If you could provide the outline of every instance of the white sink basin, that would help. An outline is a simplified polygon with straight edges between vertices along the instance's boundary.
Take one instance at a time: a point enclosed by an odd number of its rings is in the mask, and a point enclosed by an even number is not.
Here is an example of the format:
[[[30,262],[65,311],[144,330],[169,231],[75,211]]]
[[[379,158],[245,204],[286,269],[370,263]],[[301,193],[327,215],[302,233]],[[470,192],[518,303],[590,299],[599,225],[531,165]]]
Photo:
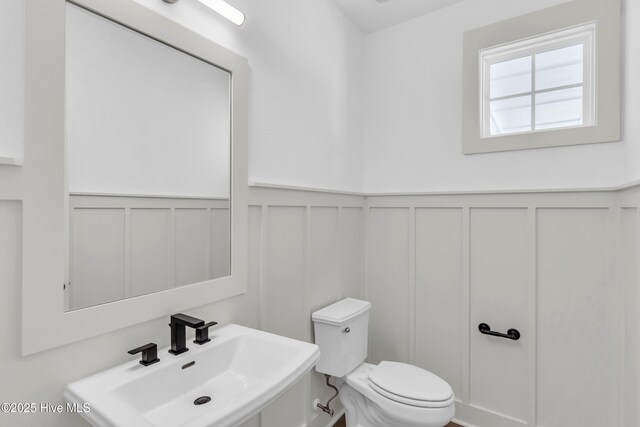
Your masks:
[[[156,426],[160,427],[179,426],[191,427],[212,426],[221,427],[236,426],[254,416],[313,367],[319,358],[320,352],[316,345],[291,339],[236,325],[230,324],[210,332],[212,341],[202,346],[188,342],[189,351],[177,356],[169,354],[166,349],[158,351],[159,363],[146,367],[141,365],[135,360],[68,385],[64,395],[67,402],[81,405],[87,401],[92,409],[81,414],[94,426]],[[211,396],[211,402],[201,405],[195,405],[194,400],[202,396]],[[191,367],[182,367],[194,361]]]

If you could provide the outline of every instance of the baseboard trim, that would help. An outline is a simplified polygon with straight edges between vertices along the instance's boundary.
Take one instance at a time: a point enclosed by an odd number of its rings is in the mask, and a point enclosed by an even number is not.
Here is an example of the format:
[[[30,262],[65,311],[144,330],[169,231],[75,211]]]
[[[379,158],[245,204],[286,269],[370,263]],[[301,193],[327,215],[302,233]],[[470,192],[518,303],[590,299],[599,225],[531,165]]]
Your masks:
[[[469,405],[456,402],[456,414],[453,421],[454,422],[463,426],[464,427],[524,427],[528,426],[526,421],[520,420],[473,405]],[[466,420],[474,420],[475,424],[465,421]]]

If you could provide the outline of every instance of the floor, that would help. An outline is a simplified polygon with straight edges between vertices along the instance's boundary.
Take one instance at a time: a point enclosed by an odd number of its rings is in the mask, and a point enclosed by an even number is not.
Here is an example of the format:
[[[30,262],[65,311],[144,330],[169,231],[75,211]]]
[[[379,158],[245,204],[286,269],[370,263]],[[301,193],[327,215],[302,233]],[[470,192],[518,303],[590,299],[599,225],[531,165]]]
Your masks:
[[[336,423],[333,427],[346,427],[346,425],[345,416],[343,415]],[[462,427],[457,424],[453,423],[449,423],[446,427]]]

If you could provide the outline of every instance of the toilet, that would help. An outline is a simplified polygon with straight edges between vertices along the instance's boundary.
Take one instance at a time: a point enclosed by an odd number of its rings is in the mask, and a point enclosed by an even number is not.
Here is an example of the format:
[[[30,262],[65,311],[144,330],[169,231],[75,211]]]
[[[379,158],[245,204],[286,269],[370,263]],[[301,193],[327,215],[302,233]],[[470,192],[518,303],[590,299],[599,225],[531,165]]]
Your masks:
[[[442,427],[450,422],[455,412],[454,393],[449,384],[434,374],[416,366],[398,362],[384,361],[377,365],[363,363],[367,356],[370,302],[347,298],[313,313],[312,319],[314,323],[315,341],[320,348],[321,355],[316,367],[316,372],[337,377],[342,384],[339,389],[339,396],[346,412],[347,427]]]

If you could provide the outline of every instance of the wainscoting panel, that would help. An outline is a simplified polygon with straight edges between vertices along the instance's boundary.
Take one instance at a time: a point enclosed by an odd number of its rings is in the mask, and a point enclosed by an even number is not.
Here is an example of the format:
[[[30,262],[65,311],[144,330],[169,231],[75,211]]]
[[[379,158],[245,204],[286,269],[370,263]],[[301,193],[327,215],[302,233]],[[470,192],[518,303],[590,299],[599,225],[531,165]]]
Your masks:
[[[230,233],[230,221],[229,210],[224,208],[215,208],[210,210],[211,214],[211,267],[210,277],[223,277],[229,275],[230,269],[230,253],[229,249]]]
[[[170,264],[171,266],[171,209],[131,209],[131,262],[130,266],[131,284],[131,295],[136,296],[167,289],[172,286]]]
[[[527,209],[517,208],[504,209],[474,208],[470,210],[470,339],[470,404],[491,410],[527,424],[528,406],[528,357],[533,357],[533,350],[530,345],[527,299],[530,273],[528,259],[528,222]],[[516,341],[480,334],[477,326],[482,323],[488,324],[493,330],[504,333],[511,328],[518,329],[524,338]]]
[[[223,199],[212,199],[94,195],[70,195],[70,257],[69,280],[71,284],[67,289],[66,299],[71,310],[163,290],[227,275],[229,271],[229,216],[228,201]]]
[[[406,208],[385,208],[377,209],[371,208],[369,212],[370,229],[369,246],[370,260],[369,295],[372,305],[369,330],[369,362],[376,363],[385,360],[409,362],[409,344],[410,276],[409,268],[410,258],[410,210]]]
[[[73,288],[71,295],[72,307],[86,307],[124,298],[126,294],[125,287],[125,209],[78,209],[73,213],[72,232],[72,242],[71,281]]]
[[[538,424],[545,427],[562,426],[585,426],[620,425],[619,416],[619,348],[620,338],[618,285],[611,277],[611,267],[615,261],[611,253],[610,209],[539,209],[538,214],[538,310],[537,315],[538,355]]]
[[[466,328],[462,311],[463,285],[463,209],[417,208],[415,212],[415,301],[415,327],[416,365],[437,371],[452,387],[458,399],[462,398],[462,386],[463,349],[461,336]]]
[[[637,427],[638,343],[637,318],[627,314],[640,308],[637,292],[638,268],[637,252],[640,190],[636,190],[636,197],[609,191],[407,195],[368,196],[368,278],[366,292],[373,303],[370,360],[390,359],[411,361],[441,376],[453,386],[457,399],[457,419],[461,424],[482,427]],[[522,333],[519,341],[513,341],[479,334],[478,325],[482,321],[501,333],[515,327]],[[622,213],[618,230],[618,205],[626,200]],[[618,282],[618,262],[623,280]],[[619,259],[618,252],[627,254]]]
[[[341,283],[342,297],[362,298],[364,290],[365,240],[365,232],[364,207],[344,207],[340,209],[340,230],[339,234],[341,251],[339,258],[341,269]]]
[[[457,397],[457,419],[461,424],[480,427],[638,427],[640,373],[639,281],[640,187],[624,191],[505,193],[361,197],[334,193],[251,187],[249,214],[249,288],[258,289],[260,328],[313,343],[312,311],[345,297],[368,298],[372,303],[369,361],[394,360],[415,363],[439,375],[451,384]],[[72,247],[105,233],[105,248],[92,248],[96,255],[105,254],[110,276],[104,281],[121,283],[118,293],[146,293],[143,270],[157,264],[152,280],[159,286],[173,286],[179,274],[174,259],[180,239],[197,241],[191,260],[198,274],[214,275],[228,267],[222,244],[228,235],[228,213],[224,206],[180,203],[171,207],[136,202],[128,206],[94,204],[95,200],[81,199],[73,211]],[[313,399],[327,400],[333,392],[324,385],[324,376],[313,371],[247,425],[253,427],[326,427],[331,418],[313,409]],[[518,342],[481,335],[477,329],[481,321],[500,331],[515,327],[523,334]],[[212,232],[195,235],[189,223],[204,220]],[[155,243],[153,250],[145,250],[140,243],[152,239]],[[100,266],[87,265],[86,274],[102,271]]]
[[[272,206],[267,208],[267,251],[265,268],[266,272],[266,281],[263,285],[263,326],[266,331],[296,339],[304,340],[308,337],[307,330],[307,323],[296,319],[303,319],[305,312],[305,283],[306,207],[290,207]]]
[[[309,214],[309,260],[309,299],[311,304],[310,308],[312,312],[328,305],[337,300],[341,295],[341,285],[340,252],[335,249],[340,248],[339,235],[339,207],[311,207]]]
[[[638,271],[640,263],[639,240],[639,208],[622,208],[620,212],[619,242],[620,248],[620,271],[621,297],[624,303],[622,307],[626,313],[626,319],[623,329],[627,332],[624,336],[625,350],[623,361],[628,361],[626,372],[624,370],[622,376],[624,388],[621,393],[627,396],[623,414],[627,426],[633,426],[640,425],[640,395],[637,388],[640,383],[640,316],[637,312],[640,308],[640,293],[638,287]]]
[[[311,312],[348,296],[362,298],[364,289],[365,197],[318,192],[252,188],[250,192],[249,225],[249,246],[250,268],[249,280],[257,282],[261,293],[261,329],[306,341],[314,342]],[[296,427],[303,426],[324,427],[330,424],[331,418],[313,408],[314,398],[326,403],[333,391],[324,385],[325,377],[314,370],[263,411],[259,423],[264,427]],[[338,400],[331,404],[337,415],[342,407]]]
[[[622,416],[625,421],[624,427],[640,426],[640,282],[640,186],[636,186],[620,193],[620,223],[618,233],[620,260],[619,276],[621,288],[622,309],[625,313],[624,322],[620,329],[624,331],[623,350],[623,368],[621,372],[622,384],[621,394],[626,398],[622,400]]]
[[[209,229],[209,224],[208,211],[205,209],[175,209],[175,281],[177,286],[181,286],[186,284],[197,283],[206,280],[208,273],[208,234],[201,231]]]

